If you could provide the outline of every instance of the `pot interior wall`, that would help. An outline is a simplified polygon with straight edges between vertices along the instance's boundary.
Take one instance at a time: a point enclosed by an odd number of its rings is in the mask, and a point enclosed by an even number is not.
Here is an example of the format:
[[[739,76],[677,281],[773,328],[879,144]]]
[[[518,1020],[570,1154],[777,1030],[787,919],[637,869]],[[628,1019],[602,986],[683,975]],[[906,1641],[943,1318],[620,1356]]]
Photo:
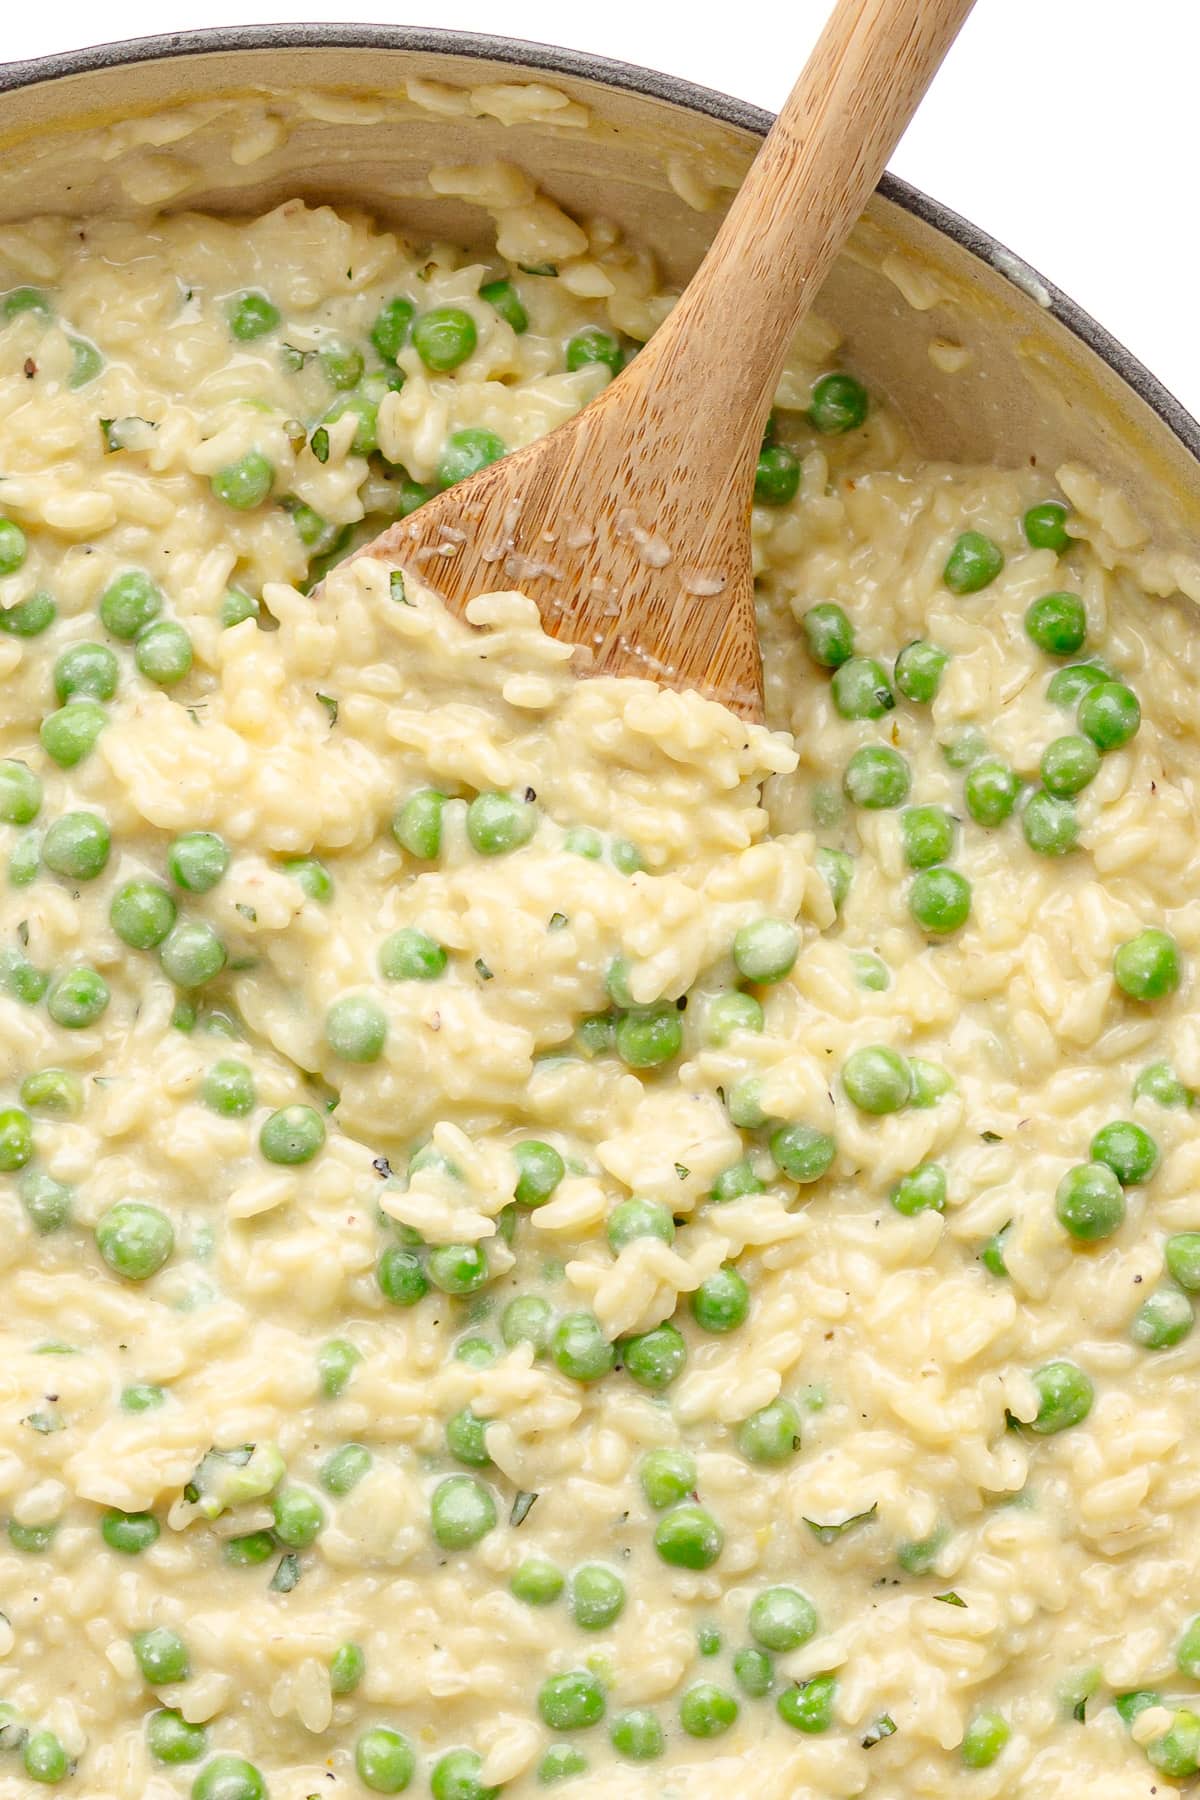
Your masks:
[[[183,207],[249,213],[293,196],[369,210],[415,235],[485,243],[487,222],[477,209],[433,196],[425,179],[430,166],[501,159],[519,164],[571,213],[612,218],[633,241],[652,246],[669,281],[683,283],[697,263],[758,141],[753,130],[627,87],[483,56],[373,44],[355,47],[279,45],[168,56],[87,70],[0,92],[0,222],[51,210],[71,214]],[[937,457],[1045,466],[1076,459],[1121,486],[1149,524],[1189,550],[1200,544],[1200,488],[1196,463],[1177,436],[1112,367],[1057,320],[1038,299],[902,204],[878,194],[830,279],[820,308],[844,332],[850,364],[899,408],[925,452]]]

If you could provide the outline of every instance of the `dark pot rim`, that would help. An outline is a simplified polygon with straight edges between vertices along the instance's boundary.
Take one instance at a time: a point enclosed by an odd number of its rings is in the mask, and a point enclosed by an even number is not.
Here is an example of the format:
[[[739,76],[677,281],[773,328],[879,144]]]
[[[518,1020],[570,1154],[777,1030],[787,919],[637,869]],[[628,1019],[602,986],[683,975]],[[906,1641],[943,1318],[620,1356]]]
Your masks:
[[[0,63],[0,94],[71,76],[183,56],[228,52],[300,49],[377,49],[436,53],[469,61],[487,60],[581,78],[608,87],[630,90],[764,136],[773,115],[748,103],[677,76],[587,52],[513,38],[419,26],[297,22],[208,28],[115,41],[15,63]],[[878,185],[882,196],[940,232],[1026,294],[1032,286],[1047,296],[1045,311],[1100,358],[1151,409],[1196,460],[1200,462],[1200,423],[1140,360],[1063,291],[986,232],[920,190],[887,173]]]

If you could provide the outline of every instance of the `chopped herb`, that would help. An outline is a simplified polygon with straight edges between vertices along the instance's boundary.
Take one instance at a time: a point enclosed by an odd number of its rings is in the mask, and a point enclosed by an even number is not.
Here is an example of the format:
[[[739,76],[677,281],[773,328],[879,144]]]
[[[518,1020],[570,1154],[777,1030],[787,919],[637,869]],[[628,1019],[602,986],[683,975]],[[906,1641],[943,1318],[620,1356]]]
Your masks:
[[[142,426],[151,431],[158,429],[157,423],[134,415],[116,419],[106,419],[102,418],[98,421],[102,432],[106,454],[138,447],[133,441],[138,435],[134,428]]]
[[[549,921],[548,929],[553,930],[559,930],[565,927],[568,922],[567,915],[557,910],[551,917]]]
[[[876,1502],[869,1509],[837,1523],[823,1524],[808,1518],[803,1520],[820,1543],[826,1545],[833,1543],[854,1527],[872,1520],[878,1511]]]
[[[337,723],[339,710],[339,702],[337,698],[317,691],[316,697],[328,713],[331,728]]]
[[[16,930],[16,934],[22,946],[27,948],[30,936],[28,920],[21,920],[18,924]]]
[[[1072,1718],[1077,1722],[1086,1723],[1086,1711],[1087,1697],[1085,1696],[1078,1700],[1072,1709]]]
[[[892,1718],[885,1713],[871,1725],[861,1741],[862,1748],[868,1749],[894,1734],[897,1728]]]
[[[955,1607],[966,1608],[966,1603],[955,1591],[951,1590],[944,1593],[933,1596],[935,1600]]]
[[[395,569],[390,573],[390,597],[395,602],[410,606],[414,604],[407,596],[405,578],[403,570]]]
[[[983,1142],[991,1144],[1003,1141],[1001,1135],[991,1130],[985,1130],[980,1135]]]
[[[37,1410],[24,1417],[21,1422],[29,1427],[40,1435],[47,1435],[55,1433],[63,1429],[63,1422],[54,1414],[41,1410]]]
[[[557,265],[547,262],[531,265],[517,264],[518,268],[526,274],[547,277],[557,277],[559,272]]]
[[[246,903],[239,902],[234,905],[237,913],[249,922],[253,923],[257,923],[257,913],[254,907]]]
[[[294,418],[290,418],[284,421],[283,430],[293,452],[298,454],[303,448],[307,438],[307,429],[302,421]]]
[[[374,1158],[372,1165],[377,1175],[385,1181],[391,1178],[392,1172],[390,1162],[386,1156],[381,1155]]]
[[[510,1525],[517,1528],[523,1523],[539,1496],[537,1492],[525,1491],[521,1490],[516,1494],[510,1514]]]
[[[301,1577],[300,1561],[297,1555],[289,1552],[282,1557],[269,1583],[269,1591],[288,1593],[296,1587]]]
[[[312,454],[317,461],[323,465],[328,462],[330,450],[328,430],[324,426],[320,426],[313,432],[309,443]]]
[[[690,1169],[679,1162],[675,1162],[673,1166],[679,1180],[686,1181],[690,1175]]]
[[[312,351],[303,351],[285,341],[280,347],[280,359],[286,369],[292,372],[298,372],[303,369],[308,360],[316,353]]]
[[[474,965],[477,972],[481,980],[486,981],[493,979],[493,972],[482,958],[477,958]]]

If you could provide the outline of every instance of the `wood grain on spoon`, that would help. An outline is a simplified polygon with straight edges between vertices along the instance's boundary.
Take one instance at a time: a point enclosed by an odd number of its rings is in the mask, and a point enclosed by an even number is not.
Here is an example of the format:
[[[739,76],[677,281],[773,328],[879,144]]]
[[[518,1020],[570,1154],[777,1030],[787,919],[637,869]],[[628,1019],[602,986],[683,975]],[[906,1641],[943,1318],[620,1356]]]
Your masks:
[[[517,586],[534,600],[549,633],[582,646],[577,672],[644,676],[673,687],[697,689],[753,719],[763,717],[762,678],[754,606],[749,523],[755,468],[773,395],[792,338],[974,0],[839,0],[824,31],[693,279],[670,315],[628,368],[573,420],[436,497],[360,552],[410,571],[459,613],[476,594]]]

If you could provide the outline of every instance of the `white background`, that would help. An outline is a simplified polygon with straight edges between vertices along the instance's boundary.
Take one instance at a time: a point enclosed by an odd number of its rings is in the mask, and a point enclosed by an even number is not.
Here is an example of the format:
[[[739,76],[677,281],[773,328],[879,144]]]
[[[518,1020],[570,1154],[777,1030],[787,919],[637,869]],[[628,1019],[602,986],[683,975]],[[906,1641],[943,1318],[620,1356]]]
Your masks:
[[[1141,358],[1194,413],[1200,414],[1200,156],[1200,7],[1195,0],[981,0],[891,165],[894,171],[977,222],[1058,283]],[[400,13],[385,0],[107,0],[102,8],[76,0],[5,0],[0,56],[14,60],[122,37],[233,23],[321,20],[428,24],[560,43],[667,70],[774,109],[781,101],[826,16],[830,0],[525,0],[425,0],[422,12]]]

